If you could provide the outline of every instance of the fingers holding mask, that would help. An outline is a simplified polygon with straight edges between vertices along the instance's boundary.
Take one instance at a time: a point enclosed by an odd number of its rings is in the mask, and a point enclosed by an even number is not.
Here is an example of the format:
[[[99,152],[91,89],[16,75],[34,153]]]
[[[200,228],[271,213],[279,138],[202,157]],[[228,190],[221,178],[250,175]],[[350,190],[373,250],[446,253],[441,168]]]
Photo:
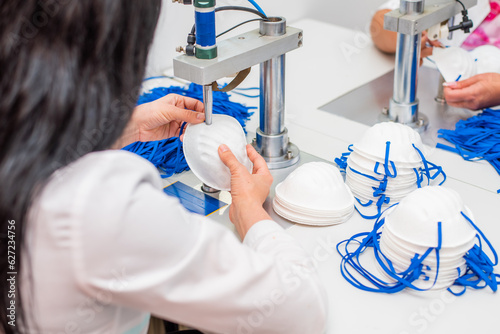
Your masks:
[[[270,174],[267,164],[263,157],[256,151],[252,145],[247,145],[246,148],[248,157],[253,164],[253,174]]]

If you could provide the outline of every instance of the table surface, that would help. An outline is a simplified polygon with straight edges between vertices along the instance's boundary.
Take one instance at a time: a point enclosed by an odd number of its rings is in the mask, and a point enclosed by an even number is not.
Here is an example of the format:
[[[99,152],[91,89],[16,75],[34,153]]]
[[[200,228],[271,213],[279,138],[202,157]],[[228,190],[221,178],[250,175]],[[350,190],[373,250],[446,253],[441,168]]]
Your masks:
[[[340,274],[340,258],[335,248],[338,243],[357,233],[371,230],[374,222],[365,220],[356,212],[350,220],[343,224],[326,227],[312,227],[289,223],[282,224],[304,247],[314,259],[327,290],[329,302],[328,333],[456,333],[496,331],[500,328],[500,293],[494,293],[489,289],[467,291],[463,296],[456,297],[446,291],[417,292],[407,291],[389,295],[362,291],[354,288]],[[286,123],[291,141],[306,153],[307,159],[333,161],[361,136],[369,126],[319,109],[324,105],[385,74],[394,68],[394,57],[382,54],[376,50],[365,33],[311,20],[300,20],[289,25],[304,29],[304,47],[287,54],[286,85]],[[427,158],[431,161],[442,166],[448,177],[444,186],[456,190],[473,213],[477,224],[496,248],[500,252],[500,224],[497,220],[500,197],[496,192],[500,187],[500,177],[487,162],[466,162],[459,155],[433,148]],[[181,179],[193,187],[200,183],[191,173],[167,179],[166,184]],[[244,82],[244,86],[258,86],[258,68],[254,68],[251,74]],[[231,228],[226,210],[220,210],[214,218]],[[258,128],[258,116],[256,113],[247,125],[250,139],[254,134],[251,129]],[[233,95],[233,100],[257,106],[259,101]],[[230,196],[221,192],[220,198],[230,203]]]

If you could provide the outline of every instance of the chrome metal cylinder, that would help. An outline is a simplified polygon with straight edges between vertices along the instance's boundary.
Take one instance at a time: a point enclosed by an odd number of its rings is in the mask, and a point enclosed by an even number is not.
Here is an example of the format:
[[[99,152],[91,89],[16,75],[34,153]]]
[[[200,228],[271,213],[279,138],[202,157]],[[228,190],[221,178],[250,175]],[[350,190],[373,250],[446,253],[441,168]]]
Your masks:
[[[260,65],[260,127],[261,132],[267,135],[279,135],[284,131],[285,127],[284,123],[285,93],[285,55],[281,55],[265,62]]]
[[[212,120],[213,100],[213,93],[212,86],[210,85],[204,85],[203,88],[203,100],[205,111],[205,122],[208,126],[212,124]]]
[[[417,79],[417,75],[420,59],[420,42],[421,38],[419,34],[411,36],[410,35],[398,34],[397,47],[395,66],[395,75],[393,97],[394,101],[398,103],[412,103],[416,100]]]
[[[409,35],[398,33],[397,38],[397,44],[395,64],[393,93],[393,97],[390,102],[389,115],[389,119],[404,124],[414,124],[419,121],[418,114],[418,99],[416,98],[418,75],[417,75],[420,62],[420,50],[421,34]],[[400,5],[400,13],[406,15],[415,15],[423,13],[424,7],[424,0],[401,0]]]
[[[273,169],[286,167],[294,164],[298,161],[300,156],[298,148],[289,142],[288,133],[285,127],[285,65],[286,61],[285,54],[283,54],[266,61],[260,64],[260,118],[259,127],[256,132],[256,139],[254,143],[255,148],[264,158],[268,164],[269,168]],[[281,17],[271,17],[266,21],[261,21],[260,26],[260,34],[271,37],[284,35],[286,32],[286,20]]]
[[[438,103],[442,104],[446,104],[446,100],[444,94],[444,89],[443,85],[445,81],[444,77],[441,75],[439,75],[438,90],[437,94],[434,100]]]
[[[286,32],[286,19],[282,17],[270,17],[265,21],[261,21],[260,24],[259,31],[261,35],[268,36],[280,36],[285,34]]]
[[[423,0],[400,0],[400,7],[399,9],[401,14],[411,15],[414,14],[419,14],[423,13],[424,9],[425,1]]]

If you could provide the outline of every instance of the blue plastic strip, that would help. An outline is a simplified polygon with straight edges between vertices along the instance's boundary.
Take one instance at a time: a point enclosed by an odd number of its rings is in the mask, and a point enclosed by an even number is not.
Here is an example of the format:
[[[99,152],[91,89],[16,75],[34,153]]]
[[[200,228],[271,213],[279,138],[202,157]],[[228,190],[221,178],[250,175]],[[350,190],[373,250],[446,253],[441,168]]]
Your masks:
[[[168,195],[178,198],[183,206],[189,211],[198,214],[202,215],[207,216],[229,204],[223,202],[200,191],[194,189],[186,185],[181,182],[176,182],[165,188],[164,187],[164,192]]]
[[[460,154],[465,161],[487,160],[500,175],[500,110],[488,109],[484,109],[482,112],[465,120],[461,120],[455,124],[455,130],[450,130],[440,129],[438,132],[439,137],[445,139],[456,147],[454,151],[445,145],[439,144],[435,147],[448,150]]]

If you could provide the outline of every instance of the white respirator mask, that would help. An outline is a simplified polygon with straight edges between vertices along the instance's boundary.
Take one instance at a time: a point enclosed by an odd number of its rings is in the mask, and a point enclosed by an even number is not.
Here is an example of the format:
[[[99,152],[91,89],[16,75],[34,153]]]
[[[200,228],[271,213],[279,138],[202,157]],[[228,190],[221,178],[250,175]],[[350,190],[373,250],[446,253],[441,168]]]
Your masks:
[[[204,123],[198,124],[189,124],[184,134],[183,147],[187,163],[195,175],[206,185],[219,190],[227,191],[231,191],[231,175],[229,170],[220,159],[218,149],[221,144],[227,145],[238,161],[251,173],[253,166],[247,155],[246,146],[247,142],[243,128],[235,118],[225,115],[214,114],[212,117],[213,121],[210,126]]]

